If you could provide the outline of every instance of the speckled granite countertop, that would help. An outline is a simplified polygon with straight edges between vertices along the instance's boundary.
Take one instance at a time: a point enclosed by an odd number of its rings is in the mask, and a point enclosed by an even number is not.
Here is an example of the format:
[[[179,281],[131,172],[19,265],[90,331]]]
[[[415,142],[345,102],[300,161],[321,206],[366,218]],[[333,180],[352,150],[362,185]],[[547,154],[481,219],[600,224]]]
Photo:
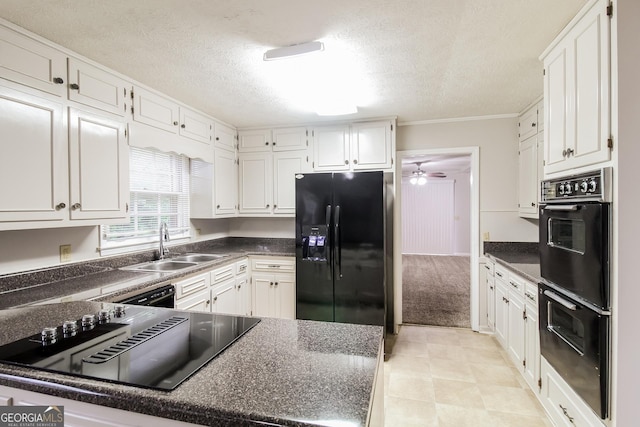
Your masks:
[[[537,283],[541,281],[540,264],[537,243],[523,242],[485,242],[485,255],[489,258],[531,281]]]
[[[115,408],[197,424],[223,426],[282,425],[291,426],[340,425],[365,426],[374,381],[379,347],[382,343],[382,327],[266,318],[173,391],[158,391],[24,368],[0,363],[0,384],[7,386]],[[45,327],[109,307],[113,304],[90,302],[71,302],[4,310],[0,311],[0,345],[34,334]]]
[[[159,273],[124,271],[118,268],[153,260],[155,255],[153,251],[148,251],[21,273],[0,276],[0,310],[85,292],[92,294],[86,297],[101,301],[114,301],[131,293],[155,287],[161,284],[251,255],[295,256],[295,244],[293,239],[239,238],[225,238],[171,247],[171,254],[175,255],[187,252],[225,254],[226,257],[210,262],[201,263],[194,267],[170,273]],[[119,289],[102,295],[100,289],[112,286]]]

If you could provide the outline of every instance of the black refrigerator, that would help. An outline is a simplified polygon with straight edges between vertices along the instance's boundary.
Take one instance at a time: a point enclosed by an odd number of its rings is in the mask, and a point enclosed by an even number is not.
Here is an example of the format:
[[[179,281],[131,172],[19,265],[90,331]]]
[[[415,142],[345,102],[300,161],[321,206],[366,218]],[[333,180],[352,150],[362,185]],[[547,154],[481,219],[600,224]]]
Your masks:
[[[386,326],[387,331],[393,331],[392,215],[393,209],[393,181],[391,173],[375,172],[347,172],[339,173],[296,174],[296,317],[301,319]]]

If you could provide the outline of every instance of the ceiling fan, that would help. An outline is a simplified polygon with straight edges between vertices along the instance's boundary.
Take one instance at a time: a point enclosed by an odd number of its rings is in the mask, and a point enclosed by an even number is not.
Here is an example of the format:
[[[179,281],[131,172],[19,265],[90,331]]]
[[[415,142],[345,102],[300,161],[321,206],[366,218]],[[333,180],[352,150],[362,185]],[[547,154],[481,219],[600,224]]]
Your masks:
[[[411,172],[411,177],[409,181],[412,185],[419,184],[417,185],[422,185],[426,184],[428,178],[446,178],[446,174],[442,172],[436,172],[428,173],[422,170],[421,165],[425,162],[415,162],[416,166],[417,166],[417,170]]]

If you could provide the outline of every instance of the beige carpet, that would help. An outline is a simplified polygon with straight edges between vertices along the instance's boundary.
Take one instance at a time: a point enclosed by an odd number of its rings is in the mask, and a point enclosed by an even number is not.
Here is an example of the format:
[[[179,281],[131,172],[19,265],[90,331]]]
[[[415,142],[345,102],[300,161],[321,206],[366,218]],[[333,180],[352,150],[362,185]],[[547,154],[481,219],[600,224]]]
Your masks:
[[[413,324],[470,328],[470,258],[466,256],[403,255],[402,290],[402,310],[403,324]]]

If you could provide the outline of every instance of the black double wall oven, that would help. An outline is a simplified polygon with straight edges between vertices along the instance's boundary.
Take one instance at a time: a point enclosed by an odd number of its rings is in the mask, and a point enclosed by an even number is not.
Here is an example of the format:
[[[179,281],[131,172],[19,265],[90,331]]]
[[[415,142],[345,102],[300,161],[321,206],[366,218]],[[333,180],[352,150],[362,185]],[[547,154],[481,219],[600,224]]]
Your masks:
[[[542,282],[539,286],[540,346],[542,355],[585,402],[604,420],[609,414],[610,364],[610,287],[609,283],[610,233],[611,167],[587,173],[548,180],[542,182],[542,202],[540,206],[540,232],[539,247]]]

